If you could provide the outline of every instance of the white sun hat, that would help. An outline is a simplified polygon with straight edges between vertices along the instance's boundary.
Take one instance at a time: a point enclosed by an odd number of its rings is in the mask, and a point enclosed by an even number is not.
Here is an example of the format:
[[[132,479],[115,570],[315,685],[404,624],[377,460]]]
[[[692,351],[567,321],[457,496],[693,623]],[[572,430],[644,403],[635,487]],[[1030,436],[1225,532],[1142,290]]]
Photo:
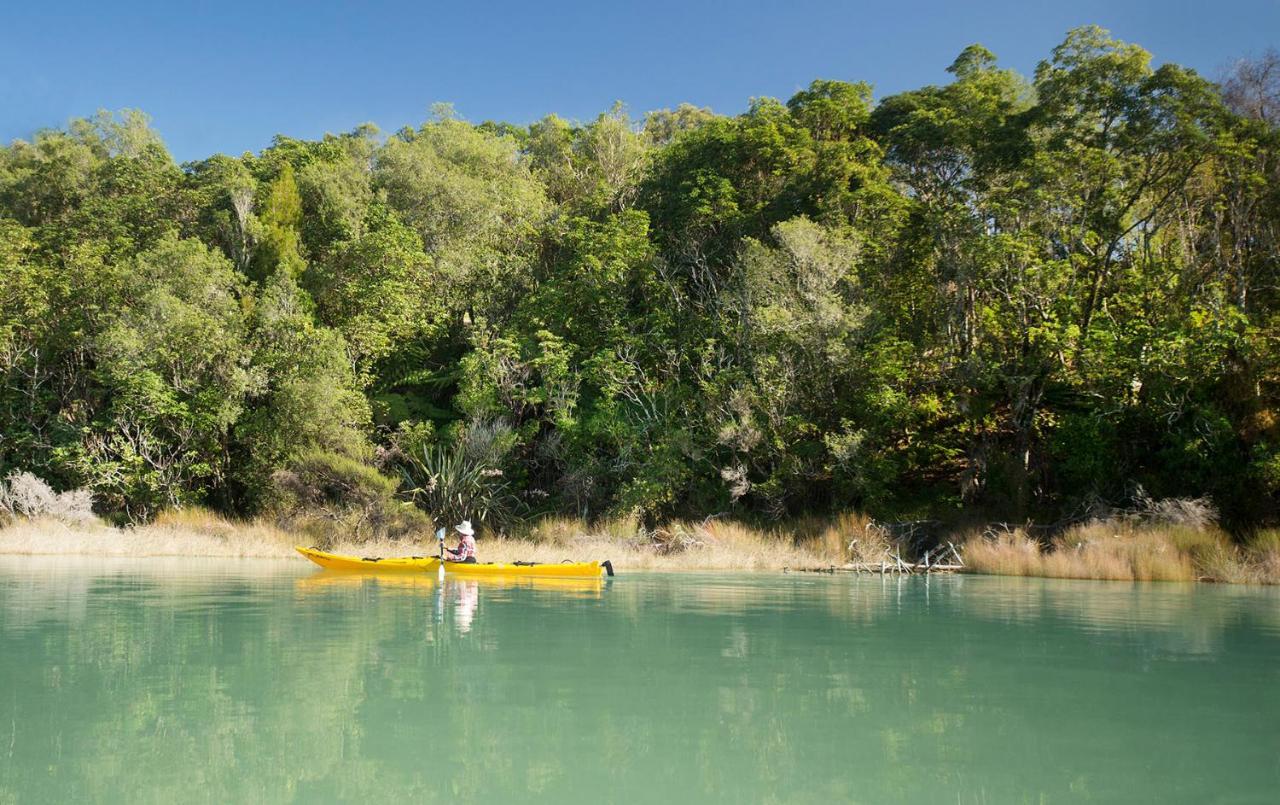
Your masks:
[[[474,536],[475,533],[470,520],[464,520],[454,528],[460,533],[467,536]]]

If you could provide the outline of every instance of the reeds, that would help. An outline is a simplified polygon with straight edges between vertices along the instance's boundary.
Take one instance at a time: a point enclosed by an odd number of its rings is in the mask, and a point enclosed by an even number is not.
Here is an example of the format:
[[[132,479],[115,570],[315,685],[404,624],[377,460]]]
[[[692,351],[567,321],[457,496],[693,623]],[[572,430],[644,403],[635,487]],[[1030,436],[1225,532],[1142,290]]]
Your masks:
[[[1135,522],[1123,519],[1110,519],[1073,526],[1049,541],[1038,541],[1021,529],[998,530],[972,535],[964,543],[964,558],[970,572],[1008,575],[1087,579],[1150,581],[1210,581],[1236,583],[1280,583],[1280,537],[1272,537],[1268,531],[1244,547],[1237,546],[1225,532],[1213,525],[1200,526]]]

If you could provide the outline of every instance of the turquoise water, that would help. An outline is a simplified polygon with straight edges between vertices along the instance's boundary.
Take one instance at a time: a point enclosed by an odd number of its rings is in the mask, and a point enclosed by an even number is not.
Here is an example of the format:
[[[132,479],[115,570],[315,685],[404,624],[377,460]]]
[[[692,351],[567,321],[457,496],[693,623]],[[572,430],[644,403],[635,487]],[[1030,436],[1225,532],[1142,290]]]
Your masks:
[[[65,802],[724,802],[1006,803],[1011,802],[1276,802],[1280,791],[1280,597],[1275,589],[958,577],[893,579],[790,575],[621,575],[609,584],[496,585],[487,583],[331,576],[299,562],[27,559],[0,556],[0,803]]]

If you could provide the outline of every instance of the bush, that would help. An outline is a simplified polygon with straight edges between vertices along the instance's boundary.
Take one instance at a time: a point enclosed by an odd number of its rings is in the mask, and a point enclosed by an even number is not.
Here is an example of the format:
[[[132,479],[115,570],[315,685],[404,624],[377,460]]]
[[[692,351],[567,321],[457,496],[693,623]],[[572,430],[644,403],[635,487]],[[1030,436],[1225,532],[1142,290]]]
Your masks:
[[[496,529],[511,527],[520,523],[521,503],[501,466],[514,441],[511,428],[499,422],[474,422],[469,424],[455,445],[420,445],[416,451],[406,455],[402,461],[405,482],[415,502],[427,511],[437,525],[446,525],[469,519]]]
[[[397,480],[360,461],[341,454],[324,451],[310,451],[296,457],[287,468],[272,475],[276,510],[284,525],[308,533],[321,547],[342,539],[364,540],[387,538],[396,539],[415,532],[430,530],[430,521],[411,504],[397,499]]]
[[[29,472],[14,471],[0,482],[0,514],[12,518],[22,517],[27,518],[48,517],[72,524],[86,524],[96,519],[92,509],[93,497],[91,491],[83,488],[56,493],[46,482]]]

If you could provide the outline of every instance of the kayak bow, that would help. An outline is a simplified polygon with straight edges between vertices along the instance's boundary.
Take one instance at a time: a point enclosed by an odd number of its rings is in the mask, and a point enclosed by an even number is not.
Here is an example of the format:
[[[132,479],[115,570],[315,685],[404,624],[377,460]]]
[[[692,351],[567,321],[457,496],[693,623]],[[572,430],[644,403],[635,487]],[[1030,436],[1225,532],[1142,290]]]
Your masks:
[[[321,567],[332,570],[376,572],[385,573],[400,573],[434,571],[439,567],[440,561],[437,557],[423,556],[388,558],[364,558],[330,553],[311,548],[295,546],[295,550],[305,557]]]

